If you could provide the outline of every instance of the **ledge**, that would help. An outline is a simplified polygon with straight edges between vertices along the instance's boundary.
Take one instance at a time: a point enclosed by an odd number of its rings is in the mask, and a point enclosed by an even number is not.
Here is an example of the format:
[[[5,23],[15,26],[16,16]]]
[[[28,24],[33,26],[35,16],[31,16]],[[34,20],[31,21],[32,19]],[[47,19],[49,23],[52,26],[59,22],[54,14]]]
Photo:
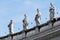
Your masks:
[[[37,26],[34,27],[25,31],[21,31],[17,33],[11,34],[13,36],[19,35],[23,33],[23,32],[27,33],[32,31],[36,29],[36,27],[40,28],[39,29],[49,24],[50,22],[50,20],[45,23],[39,26]],[[57,17],[57,21],[55,17],[52,21],[51,19],[51,22],[55,22],[54,23],[58,21],[60,21],[60,16],[58,19]],[[1,37],[0,38],[1,39],[9,37],[10,35],[8,33],[8,35]]]

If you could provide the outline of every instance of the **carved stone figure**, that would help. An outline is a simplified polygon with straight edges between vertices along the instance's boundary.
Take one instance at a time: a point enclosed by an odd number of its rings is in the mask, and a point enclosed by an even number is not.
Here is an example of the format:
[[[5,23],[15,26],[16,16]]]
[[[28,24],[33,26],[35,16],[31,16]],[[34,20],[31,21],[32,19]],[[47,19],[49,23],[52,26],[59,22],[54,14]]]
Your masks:
[[[40,21],[41,17],[39,11],[39,9],[37,9],[37,13],[35,17],[36,26],[39,26],[40,25]]]
[[[13,20],[10,20],[9,26],[8,24],[10,34],[14,33],[13,30],[13,26],[14,26],[13,24]]]
[[[55,9],[53,4],[51,2],[50,5],[51,5],[49,10],[50,14],[50,20],[53,20],[55,12]]]
[[[28,23],[26,14],[24,15],[23,24],[23,30],[27,30]]]

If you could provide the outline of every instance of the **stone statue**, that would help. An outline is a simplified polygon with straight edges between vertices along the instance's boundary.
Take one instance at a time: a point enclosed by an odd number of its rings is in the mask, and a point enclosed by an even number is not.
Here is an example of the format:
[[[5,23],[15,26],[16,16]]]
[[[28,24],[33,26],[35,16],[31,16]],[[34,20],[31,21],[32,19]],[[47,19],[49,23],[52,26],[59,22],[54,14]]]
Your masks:
[[[28,23],[26,14],[24,15],[23,24],[23,30],[27,30]]]
[[[50,20],[53,20],[55,12],[55,9],[53,4],[51,2],[50,5],[51,5],[49,10],[50,14]]]
[[[41,17],[40,16],[39,9],[37,9],[37,13],[35,17],[36,26],[39,26],[40,25],[40,21]]]
[[[53,22],[55,13],[55,8],[53,4],[51,2],[50,5],[51,5],[49,10],[50,14],[50,24],[51,22],[53,28],[54,25],[54,20]]]
[[[13,20],[10,20],[9,26],[8,24],[10,34],[14,33],[13,30],[13,26],[14,26],[13,24]]]

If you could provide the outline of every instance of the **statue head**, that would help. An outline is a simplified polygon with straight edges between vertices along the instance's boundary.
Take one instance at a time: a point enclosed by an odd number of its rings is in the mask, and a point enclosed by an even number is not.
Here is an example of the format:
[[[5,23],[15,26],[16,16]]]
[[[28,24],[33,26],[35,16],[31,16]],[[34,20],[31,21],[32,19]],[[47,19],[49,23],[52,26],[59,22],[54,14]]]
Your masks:
[[[37,15],[39,13],[39,9],[37,7]]]
[[[10,23],[13,23],[13,20],[10,20]]]
[[[25,17],[27,17],[25,13],[24,16]]]
[[[50,3],[50,9],[54,9],[54,7],[53,3]]]

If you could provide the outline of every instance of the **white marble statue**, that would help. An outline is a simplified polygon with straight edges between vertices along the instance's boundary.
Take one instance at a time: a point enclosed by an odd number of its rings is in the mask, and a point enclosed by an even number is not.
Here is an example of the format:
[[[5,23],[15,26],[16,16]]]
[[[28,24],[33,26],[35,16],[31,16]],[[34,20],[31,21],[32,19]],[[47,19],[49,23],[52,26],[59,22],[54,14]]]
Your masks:
[[[39,9],[37,9],[37,13],[35,17],[36,26],[39,26],[40,25],[40,21],[41,17],[39,11]]]
[[[23,30],[27,30],[28,23],[26,14],[24,15],[23,24]]]
[[[9,26],[8,24],[10,34],[13,34],[14,33],[13,28],[14,30],[14,25],[13,20],[10,20]]]
[[[50,5],[51,5],[49,10],[50,14],[50,20],[53,20],[55,12],[55,8],[53,4],[51,2]]]

